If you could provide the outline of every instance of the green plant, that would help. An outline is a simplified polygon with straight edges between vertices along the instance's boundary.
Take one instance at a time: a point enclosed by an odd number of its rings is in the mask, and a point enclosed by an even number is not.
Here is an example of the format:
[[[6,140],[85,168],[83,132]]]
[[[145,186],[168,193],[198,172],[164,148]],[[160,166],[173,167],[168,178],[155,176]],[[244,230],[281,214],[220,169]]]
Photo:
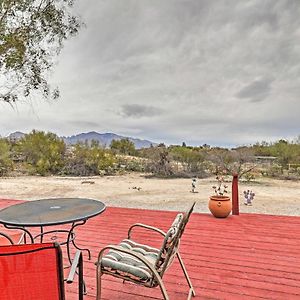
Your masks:
[[[250,173],[246,173],[242,176],[245,178],[247,182],[249,182],[253,180],[255,180],[255,175],[253,173],[249,172]]]
[[[145,160],[144,160],[140,158],[128,156],[118,156],[118,171],[125,171],[144,172],[145,170]]]
[[[0,85],[1,89],[0,94],[0,100],[10,103],[16,102],[21,97],[28,97],[34,91],[39,91],[42,96],[56,98],[59,94],[57,89],[54,89],[52,93],[47,80],[47,74],[54,62],[53,58],[59,53],[63,45],[64,40],[77,33],[81,25],[78,17],[71,14],[70,9],[73,4],[73,0],[17,0],[1,0],[0,5],[1,9],[0,18],[0,63],[2,76]]]
[[[56,135],[52,133],[46,133],[42,131],[36,131],[34,130],[30,133],[25,135],[21,140],[19,145],[19,149],[24,157],[25,162],[28,164],[31,173],[37,173],[44,176],[48,174],[54,174],[60,171],[64,164],[64,157],[66,148],[63,140]]]
[[[234,149],[228,150],[230,149],[222,149],[217,148],[211,149],[210,154],[210,160],[215,163],[217,174],[220,170],[224,173],[225,172],[228,174],[238,174],[238,177],[241,177],[247,173],[252,171],[256,167],[256,163],[254,163],[255,158],[252,151],[246,147],[239,147],[241,148]]]
[[[273,164],[268,170],[267,172],[268,176],[273,177],[281,177],[283,174],[283,167],[281,165],[277,164]]]
[[[13,163],[10,156],[10,146],[8,142],[4,139],[0,139],[0,176],[3,176],[7,174],[13,167]]]
[[[146,170],[149,171],[156,176],[161,177],[169,177],[173,175],[174,175],[174,171],[170,162],[169,151],[165,146],[158,146],[160,147],[156,147],[156,151],[153,152],[148,164]]]
[[[79,143],[74,146],[68,159],[66,165],[64,169],[64,173],[77,176],[79,175],[83,176],[92,175],[102,175],[114,172],[114,166],[116,162],[115,155],[104,149],[95,143],[90,146],[86,144],[81,144]]]
[[[178,162],[182,165],[184,171],[187,172],[196,173],[203,170],[203,164],[205,157],[205,156],[202,150],[198,148],[194,148],[175,146],[177,147],[170,147],[170,154],[171,158]]]
[[[110,147],[113,152],[117,154],[134,155],[136,155],[136,151],[134,143],[127,138],[119,140],[112,140]]]

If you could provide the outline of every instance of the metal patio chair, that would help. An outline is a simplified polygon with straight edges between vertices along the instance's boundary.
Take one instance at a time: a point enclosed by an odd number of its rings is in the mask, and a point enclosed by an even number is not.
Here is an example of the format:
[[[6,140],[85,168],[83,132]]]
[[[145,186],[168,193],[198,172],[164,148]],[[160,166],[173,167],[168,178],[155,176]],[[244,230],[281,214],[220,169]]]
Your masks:
[[[188,299],[195,295],[195,292],[179,252],[180,239],[184,231],[186,225],[193,210],[195,203],[190,208],[186,213],[179,213],[176,217],[171,226],[167,232],[155,227],[139,223],[132,225],[128,231],[128,238],[122,241],[118,246],[114,245],[109,245],[105,247],[99,252],[98,259],[96,263],[97,267],[97,300],[101,299],[101,278],[103,274],[111,275],[118,278],[151,288],[159,286],[165,300],[169,300],[168,294],[162,279],[164,274],[170,266],[175,256],[177,257],[189,287]],[[160,234],[164,239],[160,249],[137,243],[131,239],[132,230],[137,227]]]
[[[44,243],[40,244],[26,244],[18,245],[0,246],[0,299],[11,300],[65,300],[64,281],[68,283],[73,282],[75,273],[78,273],[78,289],[79,295],[78,299],[83,300],[83,270],[82,255],[80,251],[77,251],[71,267],[68,278],[64,280],[64,271],[62,259],[62,253],[59,244],[55,243]]]

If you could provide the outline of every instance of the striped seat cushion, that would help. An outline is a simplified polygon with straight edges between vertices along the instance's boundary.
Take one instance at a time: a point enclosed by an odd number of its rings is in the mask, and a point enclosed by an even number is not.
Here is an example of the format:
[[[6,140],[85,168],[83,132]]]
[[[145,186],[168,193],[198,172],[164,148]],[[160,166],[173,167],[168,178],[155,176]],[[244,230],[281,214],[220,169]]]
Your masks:
[[[136,280],[143,282],[150,282],[153,278],[152,274],[149,268],[137,258],[129,254],[126,254],[119,251],[111,250],[102,258],[102,270],[109,273],[127,277]],[[140,244],[128,239],[124,239],[119,245],[119,247],[136,252],[143,256],[150,264],[154,266],[158,256],[160,250],[146,245]]]

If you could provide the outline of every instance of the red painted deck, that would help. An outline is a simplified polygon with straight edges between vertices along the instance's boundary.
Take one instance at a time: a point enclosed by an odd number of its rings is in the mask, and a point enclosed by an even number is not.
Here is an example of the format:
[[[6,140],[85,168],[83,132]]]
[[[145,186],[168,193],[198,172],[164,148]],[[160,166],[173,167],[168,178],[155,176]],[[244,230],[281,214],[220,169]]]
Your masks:
[[[180,251],[194,286],[197,296],[193,299],[300,299],[300,217],[275,216],[252,214],[243,214],[239,216],[231,216],[225,219],[218,219],[206,214],[193,213],[182,239]],[[109,207],[102,215],[90,219],[84,226],[78,227],[77,240],[80,245],[89,247],[92,252],[92,260],[88,261],[85,254],[84,270],[88,293],[85,299],[95,299],[95,287],[96,287],[94,262],[98,252],[104,245],[117,243],[122,239],[126,237],[127,229],[133,223],[140,222],[167,229],[177,212],[118,208]],[[138,299],[162,299],[159,288],[149,289],[128,283],[123,284],[122,280],[103,275],[103,299]],[[163,277],[171,299],[186,299],[188,288],[177,260]],[[76,284],[67,285],[68,299],[76,299]],[[137,240],[155,244],[157,240],[138,232]],[[10,200],[0,200],[0,208],[17,203]]]

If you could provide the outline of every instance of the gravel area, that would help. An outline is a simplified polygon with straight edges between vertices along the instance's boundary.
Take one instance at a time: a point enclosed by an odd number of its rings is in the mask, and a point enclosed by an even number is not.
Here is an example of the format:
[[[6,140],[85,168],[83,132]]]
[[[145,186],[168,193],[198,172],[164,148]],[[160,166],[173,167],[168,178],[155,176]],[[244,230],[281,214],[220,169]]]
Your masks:
[[[209,196],[213,194],[212,186],[216,183],[215,178],[197,179],[195,193],[191,193],[192,185],[192,179],[168,179],[146,178],[143,174],[131,173],[120,176],[90,177],[42,177],[34,176],[3,178],[0,179],[0,198],[7,199],[16,199],[33,200],[42,198],[63,197],[83,197],[97,199],[101,200],[109,206],[113,206],[167,210],[174,210],[178,211],[185,210],[193,201],[197,202],[195,209],[196,212],[209,213],[208,206],[208,202]],[[258,181],[249,183],[239,182],[240,206],[240,213],[256,213],[282,215],[289,215],[300,216],[300,181],[286,181],[261,178]],[[245,189],[249,189],[256,193],[252,206],[247,206],[243,204],[244,200],[243,193]],[[231,184],[229,181],[229,197],[231,194]]]

